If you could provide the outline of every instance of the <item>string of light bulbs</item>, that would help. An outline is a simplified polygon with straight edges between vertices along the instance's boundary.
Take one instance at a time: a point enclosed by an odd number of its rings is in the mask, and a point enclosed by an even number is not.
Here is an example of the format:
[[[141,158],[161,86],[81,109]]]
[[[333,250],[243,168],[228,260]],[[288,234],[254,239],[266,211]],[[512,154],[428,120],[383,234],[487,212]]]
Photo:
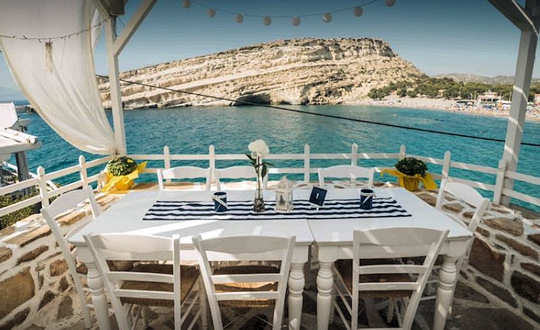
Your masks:
[[[42,42],[49,42],[56,40],[65,40],[88,32],[92,30],[100,27],[111,18],[106,17],[97,23],[92,25],[87,28],[82,30],[61,35],[52,36],[46,37],[31,36],[23,35],[9,35],[0,33],[0,38],[14,39],[19,40],[30,40]]]
[[[332,14],[347,11],[351,11],[355,17],[361,17],[364,13],[364,8],[377,2],[384,1],[387,7],[391,7],[395,4],[396,0],[369,0],[359,5],[351,7],[341,8],[325,12],[304,14],[295,16],[285,15],[273,15],[269,16],[247,13],[241,13],[222,8],[212,7],[201,1],[197,0],[182,0],[182,7],[186,8],[190,8],[193,3],[198,5],[207,9],[207,13],[210,18],[214,18],[218,11],[227,13],[235,16],[235,21],[238,23],[243,23],[245,17],[253,17],[262,18],[264,25],[268,26],[272,24],[272,18],[290,18],[293,26],[298,26],[301,22],[301,18],[317,16],[321,16],[324,23],[330,23],[333,19]],[[85,29],[79,31],[53,36],[35,36],[4,34],[0,33],[0,38],[23,40],[30,40],[42,42],[50,42],[56,40],[65,40],[88,32],[96,28],[100,27],[111,18],[108,17],[95,24]]]
[[[325,12],[315,13],[311,13],[293,16],[289,15],[275,15],[267,16],[258,14],[246,13],[242,13],[223,8],[216,8],[198,0],[182,0],[182,7],[188,9],[194,4],[207,9],[207,15],[211,18],[215,17],[218,11],[233,15],[236,22],[240,24],[244,22],[244,17],[252,17],[262,19],[264,25],[268,26],[272,24],[272,18],[286,18],[291,19],[291,24],[294,26],[299,26],[301,22],[301,18],[317,16],[321,16],[323,23],[330,23],[333,18],[332,14],[340,12],[351,11],[355,17],[361,17],[364,13],[364,8],[382,0],[370,0],[366,1],[362,4],[356,6],[337,9]],[[384,2],[387,7],[391,7],[395,4],[396,0],[384,0]]]

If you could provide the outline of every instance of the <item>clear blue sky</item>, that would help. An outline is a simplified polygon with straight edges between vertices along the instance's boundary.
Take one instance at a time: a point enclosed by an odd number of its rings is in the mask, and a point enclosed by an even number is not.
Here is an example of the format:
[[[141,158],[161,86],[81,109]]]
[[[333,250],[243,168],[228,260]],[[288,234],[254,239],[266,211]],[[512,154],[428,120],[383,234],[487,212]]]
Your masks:
[[[249,14],[276,16],[283,15],[301,15],[360,5],[368,1],[358,0],[335,0],[331,1],[311,0],[234,0],[222,1],[214,0],[194,1],[190,9],[182,8],[180,0],[158,0],[157,4],[136,33],[120,57],[121,71],[172,60],[190,57],[271,40],[310,37],[330,38],[335,37],[370,37],[385,39],[399,55],[415,64],[419,69],[428,74],[453,73],[471,73],[491,76],[496,75],[514,75],[520,32],[486,0],[398,0],[393,7],[387,8],[382,0],[366,7],[362,17],[356,19],[350,10],[333,14],[333,21],[327,24],[323,23],[320,16],[302,18],[302,24],[297,27],[292,26],[289,18],[274,18],[271,26],[264,26],[260,17],[245,17],[243,24],[235,23],[233,14],[224,12],[218,9]],[[13,92],[5,89],[16,89],[3,59],[0,59],[0,100]],[[101,39],[96,50],[96,69],[98,73],[107,73],[104,43]],[[126,23],[139,4],[139,0],[129,0],[128,13],[122,20]],[[214,18],[208,17],[202,3],[218,10]],[[540,68],[535,68],[535,76],[540,76]]]

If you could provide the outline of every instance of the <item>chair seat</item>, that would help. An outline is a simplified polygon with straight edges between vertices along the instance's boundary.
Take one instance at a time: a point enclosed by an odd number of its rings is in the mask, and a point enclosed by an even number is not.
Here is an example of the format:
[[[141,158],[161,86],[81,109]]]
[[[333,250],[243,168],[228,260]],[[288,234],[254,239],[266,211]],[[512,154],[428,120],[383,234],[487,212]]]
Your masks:
[[[406,274],[371,274],[367,275],[360,275],[359,282],[362,283],[373,283],[396,282],[411,282],[412,280],[410,276]],[[349,291],[352,292],[352,279],[353,267],[352,260],[339,260],[335,262],[335,267],[343,279],[344,283]],[[359,291],[360,298],[361,297],[386,298],[384,297],[393,298],[408,297],[412,294],[410,290],[391,290],[387,291]],[[388,264],[388,259],[384,261]],[[372,260],[375,264],[376,264],[376,260]]]
[[[173,283],[148,282],[142,281],[124,281],[120,289],[150,291],[174,292],[174,287]],[[199,276],[199,272],[197,268],[192,266],[181,266],[181,301],[183,302],[195,284]],[[173,274],[173,266],[169,264],[153,264],[138,264],[130,271],[135,272],[150,273]],[[121,301],[122,303],[152,306],[161,306],[174,307],[174,301],[170,300],[121,297]]]
[[[247,291],[277,291],[278,286],[276,282],[251,282],[247,283],[229,283],[217,284],[215,285],[216,293],[221,293]],[[237,274],[254,274],[275,273],[279,273],[279,268],[266,265],[243,265],[241,266],[227,266],[221,267],[215,270],[214,275]],[[271,299],[258,299],[256,300],[229,300],[221,301],[219,302],[225,306],[239,308],[253,308],[257,307],[261,308],[273,306],[275,301]]]

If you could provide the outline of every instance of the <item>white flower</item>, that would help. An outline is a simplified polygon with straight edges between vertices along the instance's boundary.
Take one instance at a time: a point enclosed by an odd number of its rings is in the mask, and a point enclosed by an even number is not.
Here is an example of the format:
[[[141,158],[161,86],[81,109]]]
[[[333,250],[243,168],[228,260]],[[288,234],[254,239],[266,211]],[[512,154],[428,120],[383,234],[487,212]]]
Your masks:
[[[261,157],[263,157],[269,154],[269,149],[267,145],[264,140],[260,139],[255,141],[254,141],[249,144],[248,148],[252,155],[257,155]]]

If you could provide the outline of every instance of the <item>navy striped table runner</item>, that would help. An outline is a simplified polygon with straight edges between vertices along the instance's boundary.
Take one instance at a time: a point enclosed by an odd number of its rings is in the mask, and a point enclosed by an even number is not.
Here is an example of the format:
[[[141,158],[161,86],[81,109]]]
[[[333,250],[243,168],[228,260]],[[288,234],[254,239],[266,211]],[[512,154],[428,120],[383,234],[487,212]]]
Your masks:
[[[390,197],[382,198],[373,198],[373,209],[367,210],[359,208],[359,199],[326,200],[324,206],[318,210],[306,200],[295,200],[293,211],[286,213],[276,212],[274,208],[275,202],[266,202],[266,210],[262,213],[256,213],[252,211],[252,201],[233,201],[228,203],[228,210],[221,213],[215,212],[213,201],[196,202],[192,201],[169,201],[157,200],[144,216],[143,220],[159,221],[200,220],[264,220],[307,219],[311,220],[318,219],[368,218],[387,217],[407,217],[411,216],[398,202]]]

